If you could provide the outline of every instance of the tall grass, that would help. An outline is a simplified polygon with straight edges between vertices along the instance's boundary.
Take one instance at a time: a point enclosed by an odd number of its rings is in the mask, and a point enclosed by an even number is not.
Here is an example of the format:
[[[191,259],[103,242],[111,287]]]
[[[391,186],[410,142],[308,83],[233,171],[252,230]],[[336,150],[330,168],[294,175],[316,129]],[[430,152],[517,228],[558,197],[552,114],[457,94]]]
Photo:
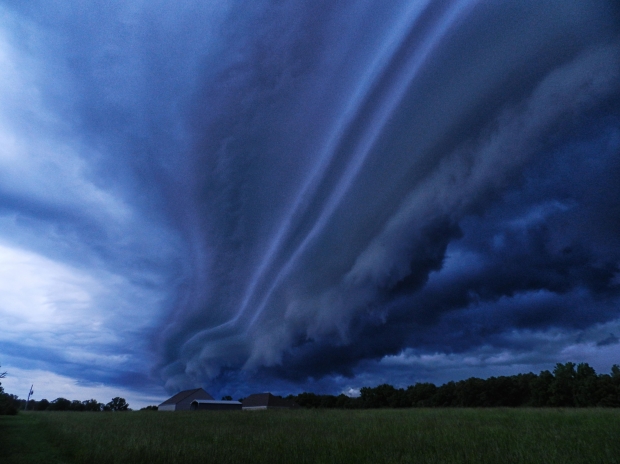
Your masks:
[[[243,412],[188,412],[166,413],[140,412],[120,413],[31,413],[34,423],[66,461],[78,463],[324,463],[503,463],[620,463],[620,411],[596,409],[581,410],[489,409],[410,409],[406,410],[311,410]]]

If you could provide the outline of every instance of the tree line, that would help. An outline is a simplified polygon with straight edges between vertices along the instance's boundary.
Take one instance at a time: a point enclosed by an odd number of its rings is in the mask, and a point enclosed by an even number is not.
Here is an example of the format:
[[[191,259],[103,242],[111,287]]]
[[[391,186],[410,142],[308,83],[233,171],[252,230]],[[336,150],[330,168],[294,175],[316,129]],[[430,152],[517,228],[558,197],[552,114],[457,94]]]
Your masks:
[[[586,363],[579,363],[557,363],[552,372],[546,370],[537,374],[531,373],[482,379],[474,377],[459,381],[451,381],[439,386],[432,383],[417,383],[404,388],[397,388],[388,384],[361,388],[359,397],[351,397],[344,395],[324,395],[306,392],[286,397],[304,408],[335,408],[348,409],[381,408],[444,407],[620,407],[620,366],[613,364],[610,374],[597,374],[594,369]],[[50,402],[46,399],[25,401],[14,395],[5,393],[0,382],[0,414],[15,414],[20,410],[51,411],[130,411],[129,405],[124,398],[116,397],[106,404],[100,403],[94,399],[83,401],[58,398]],[[157,410],[157,406],[149,406],[144,410]],[[0,373],[0,379],[7,374]]]
[[[124,398],[116,397],[106,404],[98,402],[96,399],[92,399],[84,401],[74,400],[69,400],[61,397],[51,401],[44,399],[39,401],[33,400],[28,401],[11,394],[4,394],[15,413],[19,410],[40,411],[65,411],[88,412],[121,411],[131,411],[128,404]]]
[[[82,401],[76,400],[69,400],[61,397],[50,402],[46,398],[39,401],[30,400],[26,406],[26,400],[20,399],[15,400],[20,404],[20,409],[24,409],[38,411],[66,411],[89,412],[118,411],[130,411],[129,405],[124,398],[116,397],[106,404],[100,403],[95,399]]]
[[[106,404],[100,403],[94,399],[84,401],[74,400],[70,400],[60,397],[50,402],[46,398],[39,401],[21,399],[16,395],[5,393],[0,382],[0,415],[15,415],[20,410],[47,411],[76,411],[83,412],[87,411],[92,412],[115,411],[131,411],[128,404],[124,398],[116,397]],[[0,372],[0,379],[6,377],[7,372]]]
[[[403,388],[396,388],[388,384],[383,384],[376,387],[364,387],[360,389],[360,396],[355,398],[341,394],[337,396],[306,393],[288,397],[304,408],[341,408],[345,409],[378,408],[447,407],[620,407],[620,368],[617,364],[612,367],[610,374],[597,374],[593,368],[586,363],[577,364],[568,362],[556,364],[552,372],[546,370],[537,375],[532,373],[495,377],[484,379],[474,377],[459,381],[451,381],[440,386],[430,383],[419,383]]]

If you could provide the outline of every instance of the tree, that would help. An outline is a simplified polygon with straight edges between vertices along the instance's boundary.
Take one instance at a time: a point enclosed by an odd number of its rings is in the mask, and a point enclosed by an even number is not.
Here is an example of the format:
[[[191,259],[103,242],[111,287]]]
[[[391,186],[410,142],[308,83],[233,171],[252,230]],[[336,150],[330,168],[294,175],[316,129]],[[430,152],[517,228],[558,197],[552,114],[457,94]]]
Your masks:
[[[485,382],[483,379],[472,377],[457,383],[455,391],[455,397],[456,401],[455,406],[466,407],[478,407],[489,406],[487,403],[487,395],[486,390],[488,386],[488,382]]]
[[[47,399],[43,399],[36,403],[36,409],[37,411],[41,411],[46,410],[49,406],[50,403],[49,402]]]
[[[110,401],[110,402],[105,405],[105,410],[108,411],[125,411],[129,410],[129,405],[124,398],[116,397]]]
[[[158,406],[154,405],[150,405],[145,407],[144,407],[139,410],[141,411],[158,411]]]
[[[404,389],[397,389],[391,385],[387,384],[383,384],[373,388],[369,387],[362,387],[360,390],[360,395],[364,408],[404,407],[408,404]]]
[[[437,407],[452,407],[456,406],[457,402],[457,385],[453,380],[444,384],[438,388],[432,400],[432,406]]]
[[[310,392],[305,392],[298,394],[295,400],[300,406],[308,408],[319,408],[321,403],[319,395]]]
[[[224,396],[222,398],[223,401],[232,401],[232,396],[228,395]]]
[[[620,367],[617,365],[613,365],[611,369],[611,375],[605,374],[598,376],[597,396],[599,399],[597,406],[610,407],[620,407]]]
[[[0,415],[14,415],[18,413],[18,409],[15,403],[15,398],[11,395],[4,393],[4,390],[0,382]],[[6,378],[6,372],[0,373],[0,378]]]
[[[80,412],[85,410],[82,402],[78,400],[74,400],[72,401],[69,409],[72,411]]]
[[[82,411],[98,412],[103,410],[104,406],[101,402],[100,404],[96,399],[89,399],[91,400],[82,401]]]
[[[533,378],[530,384],[531,394],[531,406],[540,407],[550,406],[551,388],[554,381],[554,376],[550,371],[546,370],[541,372],[537,377]]]
[[[72,402],[70,400],[60,397],[51,402],[49,406],[48,405],[48,410],[57,411],[65,411],[70,410]]]
[[[0,396],[0,415],[17,415],[19,408],[19,401],[16,395],[2,393]]]
[[[0,379],[5,378],[7,373],[8,372],[4,372],[0,373]],[[3,387],[1,385],[1,381],[0,384],[0,394],[3,394],[4,392]]]
[[[586,363],[579,363],[577,367],[575,379],[574,396],[574,400],[575,406],[582,407],[592,407],[597,405],[600,399],[599,396],[598,387],[600,382],[594,369]]]
[[[431,383],[417,383],[408,387],[406,391],[408,399],[410,406],[415,407],[427,407],[431,405],[431,400],[437,391],[438,387]]]
[[[550,401],[552,406],[563,407],[570,407],[575,405],[574,398],[575,382],[577,374],[575,368],[575,363],[569,362],[563,364],[558,362],[553,370],[554,379],[551,385],[551,396]]]

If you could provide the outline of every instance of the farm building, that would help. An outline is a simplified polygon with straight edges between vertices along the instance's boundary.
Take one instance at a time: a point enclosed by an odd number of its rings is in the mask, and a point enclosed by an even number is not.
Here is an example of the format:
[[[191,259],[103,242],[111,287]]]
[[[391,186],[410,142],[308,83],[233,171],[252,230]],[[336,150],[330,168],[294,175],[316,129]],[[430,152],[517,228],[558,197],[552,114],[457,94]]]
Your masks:
[[[262,393],[258,394],[253,394],[244,399],[242,403],[242,410],[279,409],[290,409],[299,407],[296,403],[278,396],[275,396],[270,393]]]
[[[190,406],[192,410],[242,410],[242,403],[238,401],[216,400],[207,400],[199,399],[192,401]]]
[[[182,391],[178,393],[162,403],[158,407],[158,411],[169,411],[190,410],[192,401],[197,400],[213,400],[213,397],[202,388]]]

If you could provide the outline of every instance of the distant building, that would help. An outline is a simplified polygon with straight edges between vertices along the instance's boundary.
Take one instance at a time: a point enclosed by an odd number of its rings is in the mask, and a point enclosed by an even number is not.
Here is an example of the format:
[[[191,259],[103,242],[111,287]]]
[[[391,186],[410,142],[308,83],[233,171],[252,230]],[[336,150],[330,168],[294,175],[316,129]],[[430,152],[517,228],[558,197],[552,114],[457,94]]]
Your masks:
[[[202,388],[182,391],[178,393],[162,403],[158,407],[158,411],[171,411],[190,410],[192,401],[197,400],[213,400],[213,397]]]
[[[242,403],[238,401],[216,400],[209,400],[199,399],[192,401],[190,406],[191,410],[210,410],[214,411],[223,410],[242,410]]]
[[[253,394],[244,399],[242,403],[242,410],[280,409],[286,409],[299,408],[299,406],[294,402],[278,396],[275,396],[270,393],[261,393],[257,394]]]

